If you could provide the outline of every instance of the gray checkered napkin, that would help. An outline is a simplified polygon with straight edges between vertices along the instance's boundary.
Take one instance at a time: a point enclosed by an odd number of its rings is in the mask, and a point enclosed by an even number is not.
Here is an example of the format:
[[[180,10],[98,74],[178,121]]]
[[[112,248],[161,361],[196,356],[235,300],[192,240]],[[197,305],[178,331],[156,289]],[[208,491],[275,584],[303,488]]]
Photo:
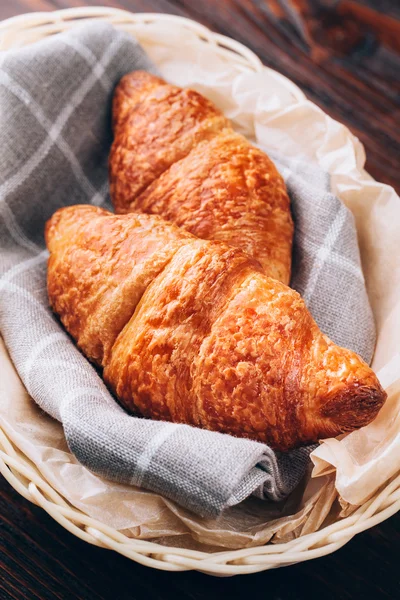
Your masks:
[[[110,208],[107,184],[107,157],[111,142],[110,119],[110,102],[115,85],[124,74],[135,69],[156,70],[142,49],[130,36],[97,21],[27,47],[3,53],[0,59],[0,330],[15,365],[29,393],[42,409],[61,422],[70,448],[80,462],[96,473],[111,479],[143,487],[161,494],[202,515],[217,516],[224,508],[239,503],[251,494],[274,500],[284,499],[299,482],[308,463],[309,447],[282,455],[259,443],[181,425],[151,421],[130,416],[114,401],[95,370],[80,353],[49,309],[46,291],[46,252],[44,248],[43,231],[46,220],[61,206],[79,203],[89,203]],[[329,178],[313,166],[281,160],[279,164],[288,184],[296,223],[294,287],[301,292],[320,327],[339,344],[352,348],[369,361],[374,347],[374,325],[363,279],[353,218],[341,202],[329,192]]]

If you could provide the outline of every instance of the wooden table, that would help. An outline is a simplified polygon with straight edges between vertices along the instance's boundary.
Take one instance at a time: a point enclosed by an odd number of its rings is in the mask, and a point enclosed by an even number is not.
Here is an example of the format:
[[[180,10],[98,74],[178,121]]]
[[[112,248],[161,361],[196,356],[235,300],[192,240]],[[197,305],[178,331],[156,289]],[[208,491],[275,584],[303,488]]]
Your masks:
[[[167,12],[193,18],[215,30],[237,39],[253,49],[266,64],[286,75],[300,86],[309,97],[332,116],[349,126],[365,145],[368,157],[367,168],[375,178],[400,189],[400,127],[400,3],[395,0],[126,0],[102,4],[143,12]],[[359,536],[333,555],[291,567],[240,578],[218,579],[195,573],[163,573],[144,568],[114,553],[89,546],[66,532],[41,510],[21,498],[5,481],[0,480],[0,599],[32,600],[41,599],[113,599],[117,600],[182,598],[193,599],[267,597],[272,600],[325,598],[329,599],[388,598],[392,600],[400,596],[400,514]],[[49,10],[89,4],[98,5],[99,0],[0,0],[0,19],[31,11]]]

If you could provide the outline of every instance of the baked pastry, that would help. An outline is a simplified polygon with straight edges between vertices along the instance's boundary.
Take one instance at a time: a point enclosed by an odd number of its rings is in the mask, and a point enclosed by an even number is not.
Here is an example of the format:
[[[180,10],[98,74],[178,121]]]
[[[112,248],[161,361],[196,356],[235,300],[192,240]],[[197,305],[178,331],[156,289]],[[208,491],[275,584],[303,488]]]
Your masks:
[[[211,102],[195,91],[174,86],[149,73],[137,71],[123,77],[116,89],[113,102],[113,123],[115,137],[109,158],[110,190],[112,200],[117,214],[133,211],[157,214],[203,239],[222,241],[242,249],[261,263],[266,274],[288,284],[290,277],[293,224],[290,211],[290,203],[284,182],[274,165],[265,153],[253,146],[242,136],[234,132],[229,122]]]
[[[321,333],[298,293],[264,274],[259,263],[238,249],[219,242],[201,240],[156,216],[139,214],[115,215],[97,207],[81,205],[59,209],[46,225],[46,240],[50,255],[48,266],[48,292],[51,305],[84,354],[103,370],[104,380],[126,408],[149,418],[180,422],[265,442],[277,449],[284,450],[364,426],[376,416],[386,397],[374,373],[355,353],[337,346]]]

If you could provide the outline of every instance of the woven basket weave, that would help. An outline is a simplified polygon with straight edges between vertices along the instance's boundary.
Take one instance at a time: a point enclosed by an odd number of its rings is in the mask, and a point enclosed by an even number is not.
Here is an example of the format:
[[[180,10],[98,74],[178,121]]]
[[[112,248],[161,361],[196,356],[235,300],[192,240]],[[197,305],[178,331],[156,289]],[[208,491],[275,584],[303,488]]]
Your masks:
[[[160,545],[155,543],[130,538],[77,510],[69,504],[53,489],[23,452],[12,443],[0,426],[0,471],[12,486],[25,498],[40,506],[60,524],[76,536],[92,544],[113,550],[141,564],[159,569],[171,571],[195,570],[215,575],[231,575],[251,573],[296,563],[323,556],[333,552],[348,542],[354,535],[383,521],[400,510],[400,473],[387,482],[385,486],[347,518],[339,520],[327,527],[289,542],[231,551],[209,553]],[[121,29],[136,35],[140,42],[140,34],[147,25],[155,23],[172,27],[187,27],[204,42],[212,45],[216,53],[243,69],[255,72],[268,71],[270,76],[279,80],[291,94],[295,102],[302,102],[305,97],[298,87],[281,75],[264,66],[250,50],[234,40],[212,32],[200,24],[181,17],[159,14],[133,14],[126,11],[102,7],[87,7],[46,13],[36,13],[15,17],[0,23],[0,51],[24,46],[50,35],[64,31],[87,19],[99,18],[106,21]]]

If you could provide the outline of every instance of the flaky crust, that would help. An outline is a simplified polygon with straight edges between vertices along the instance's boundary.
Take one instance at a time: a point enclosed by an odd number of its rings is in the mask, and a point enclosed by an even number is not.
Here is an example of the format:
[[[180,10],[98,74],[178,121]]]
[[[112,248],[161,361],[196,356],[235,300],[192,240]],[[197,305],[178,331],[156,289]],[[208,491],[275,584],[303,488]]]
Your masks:
[[[140,214],[114,215],[96,207],[77,206],[60,209],[46,225],[46,239],[50,254],[48,269],[48,292],[51,305],[81,349],[94,362],[102,368],[105,382],[128,409],[150,418],[180,422],[261,441],[282,450],[358,428],[368,423],[376,416],[386,397],[374,373],[355,353],[338,347],[322,334],[296,292],[264,274],[259,264],[240,250],[222,243],[200,240],[158,217]]]
[[[161,79],[145,72],[134,72],[125,76],[116,88],[113,104],[113,118],[115,137],[109,161],[111,195],[116,212],[123,213],[135,211],[160,215],[199,237],[210,240],[220,240],[242,249],[260,262],[266,274],[288,284],[290,277],[293,228],[289,200],[284,182],[269,157],[232,129],[229,122],[211,102],[195,91],[170,85]]]

